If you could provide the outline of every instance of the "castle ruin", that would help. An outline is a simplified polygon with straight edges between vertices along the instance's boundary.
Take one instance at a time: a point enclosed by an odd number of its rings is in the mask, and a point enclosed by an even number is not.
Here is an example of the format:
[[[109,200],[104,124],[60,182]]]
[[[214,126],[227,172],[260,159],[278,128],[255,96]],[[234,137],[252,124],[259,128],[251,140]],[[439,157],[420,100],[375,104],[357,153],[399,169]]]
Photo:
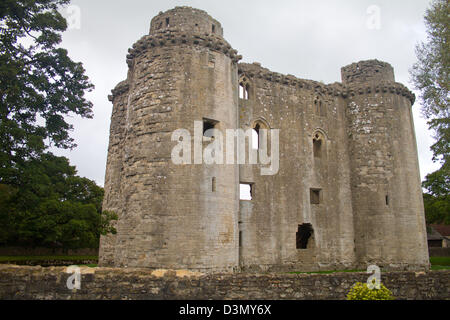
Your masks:
[[[363,268],[373,264],[390,269],[426,270],[429,266],[424,213],[412,109],[416,97],[404,86],[395,82],[393,69],[389,64],[375,60],[358,62],[342,68],[342,83],[327,84],[272,72],[258,64],[239,63],[242,57],[224,40],[222,25],[203,11],[187,7],[177,7],[154,17],[149,33],[134,44],[127,57],[129,69],[127,79],[116,86],[110,97],[113,107],[105,184],[104,210],[115,211],[119,216],[116,235],[101,236],[100,266],[199,270],[205,272],[228,271],[288,271]],[[172,140],[173,131],[182,128],[194,131],[194,121],[201,121],[205,128],[228,129],[279,129],[279,172],[274,175],[260,175],[261,165],[208,165],[204,164],[176,165],[171,159],[171,152],[177,143]],[[240,185],[245,185],[251,189],[252,200],[240,200]]]

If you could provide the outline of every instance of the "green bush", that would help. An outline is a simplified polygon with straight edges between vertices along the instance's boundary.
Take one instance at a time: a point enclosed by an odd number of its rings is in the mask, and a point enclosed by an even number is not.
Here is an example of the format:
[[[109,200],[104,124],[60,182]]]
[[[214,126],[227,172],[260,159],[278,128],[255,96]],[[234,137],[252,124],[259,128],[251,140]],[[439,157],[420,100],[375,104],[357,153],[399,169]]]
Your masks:
[[[382,284],[380,284],[380,289],[376,289],[370,290],[366,283],[362,283],[358,282],[352,288],[347,296],[347,300],[393,300],[395,299],[392,294],[393,293]]]

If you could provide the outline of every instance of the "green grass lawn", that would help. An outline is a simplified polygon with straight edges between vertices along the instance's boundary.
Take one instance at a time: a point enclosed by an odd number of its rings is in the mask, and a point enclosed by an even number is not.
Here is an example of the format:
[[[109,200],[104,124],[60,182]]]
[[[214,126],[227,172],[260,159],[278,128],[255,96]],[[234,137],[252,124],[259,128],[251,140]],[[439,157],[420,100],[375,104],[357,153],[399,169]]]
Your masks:
[[[76,261],[76,262],[89,260],[94,261],[98,261],[98,256],[0,256],[0,263],[13,263],[11,264],[27,261],[38,263],[40,261],[56,261],[54,262],[61,261]],[[431,266],[431,270],[450,270],[450,257],[430,257]],[[348,273],[351,272],[367,272],[364,270],[340,270],[338,271],[327,271],[305,272],[290,272],[290,274],[328,274],[344,272]],[[94,268],[99,266],[96,264],[81,265]]]
[[[430,257],[431,266],[431,270],[450,270],[450,257]]]
[[[450,270],[450,257],[430,257],[431,269],[432,270]],[[291,272],[288,274],[330,274],[334,273],[351,272],[366,272],[366,270],[341,270],[337,271],[327,271],[305,272]]]
[[[431,264],[434,265],[446,266],[450,266],[450,257],[431,257],[430,260]]]

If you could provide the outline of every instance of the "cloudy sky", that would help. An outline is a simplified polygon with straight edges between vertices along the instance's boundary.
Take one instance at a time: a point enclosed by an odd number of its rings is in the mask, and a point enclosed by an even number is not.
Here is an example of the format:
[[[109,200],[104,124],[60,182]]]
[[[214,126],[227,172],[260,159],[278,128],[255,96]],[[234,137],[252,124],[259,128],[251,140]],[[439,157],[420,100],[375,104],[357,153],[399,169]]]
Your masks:
[[[128,48],[144,35],[148,33],[151,19],[160,12],[179,6],[186,5],[205,10],[222,24],[225,39],[244,57],[243,62],[258,62],[273,71],[328,83],[340,81],[340,68],[357,61],[375,58],[392,64],[396,73],[396,80],[413,89],[408,71],[416,60],[414,49],[416,44],[426,38],[423,18],[430,0],[278,0],[252,0],[248,1],[236,0],[221,1],[217,0],[126,0],[109,1],[105,0],[73,0],[70,8],[62,10],[72,27],[63,35],[62,46],[68,49],[73,60],[83,62],[88,75],[96,88],[88,97],[94,104],[95,119],[82,119],[74,117],[70,120],[75,128],[72,134],[79,146],[73,151],[51,150],[59,155],[67,156],[77,168],[79,175],[87,177],[103,185],[105,172],[110,120],[112,106],[107,97],[116,84],[126,78],[127,68],[125,60]],[[429,149],[433,142],[432,134],[427,130],[426,121],[420,116],[420,105],[418,101],[413,107],[422,178],[439,167],[431,161],[432,155]]]

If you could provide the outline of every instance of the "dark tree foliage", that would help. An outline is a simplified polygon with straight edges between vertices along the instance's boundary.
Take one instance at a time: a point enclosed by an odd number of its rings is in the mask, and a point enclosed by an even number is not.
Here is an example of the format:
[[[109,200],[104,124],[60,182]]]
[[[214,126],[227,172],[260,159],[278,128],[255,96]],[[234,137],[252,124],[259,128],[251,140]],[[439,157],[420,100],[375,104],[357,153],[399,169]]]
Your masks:
[[[450,20],[450,3],[446,0],[433,0],[431,6],[426,12],[425,21],[428,36],[427,41],[417,46],[417,53],[418,61],[411,70],[412,79],[417,89],[421,91],[422,113],[428,121],[429,126],[435,133],[436,142],[431,148],[434,154],[433,161],[441,163],[441,168],[437,171],[428,175],[422,186],[429,192],[424,196],[427,219],[427,223],[450,223],[450,107],[450,99],[449,95],[450,83],[450,34],[449,30]]]
[[[59,47],[62,32],[68,27],[66,21],[57,10],[67,4],[70,0],[1,0],[0,5],[0,244],[62,247],[66,248],[97,247],[100,234],[115,233],[109,222],[117,218],[114,213],[102,212],[103,190],[92,181],[76,176],[76,171],[65,158],[55,156],[47,152],[49,145],[70,150],[76,146],[69,133],[73,128],[64,118],[70,114],[92,119],[92,104],[85,97],[85,92],[93,89],[82,65],[71,60],[66,49]]]
[[[73,127],[65,121],[64,115],[73,114],[88,118],[92,118],[92,104],[84,97],[85,93],[93,88],[86,75],[82,64],[73,62],[68,55],[67,50],[57,47],[61,40],[61,34],[67,27],[66,21],[57,10],[62,5],[68,4],[68,0],[2,0],[0,7],[0,180],[5,183],[14,182],[16,175],[14,171],[20,163],[32,158],[38,158],[50,144],[62,148],[72,148],[76,146],[68,133]]]
[[[75,167],[70,166],[68,159],[47,153],[42,155],[39,159],[32,159],[27,161],[20,175],[20,180],[15,186],[0,184],[0,244],[7,245],[37,246],[75,248],[86,247],[97,248],[100,234],[115,233],[109,222],[116,219],[116,215],[102,210],[103,189],[90,180],[76,176]]]

